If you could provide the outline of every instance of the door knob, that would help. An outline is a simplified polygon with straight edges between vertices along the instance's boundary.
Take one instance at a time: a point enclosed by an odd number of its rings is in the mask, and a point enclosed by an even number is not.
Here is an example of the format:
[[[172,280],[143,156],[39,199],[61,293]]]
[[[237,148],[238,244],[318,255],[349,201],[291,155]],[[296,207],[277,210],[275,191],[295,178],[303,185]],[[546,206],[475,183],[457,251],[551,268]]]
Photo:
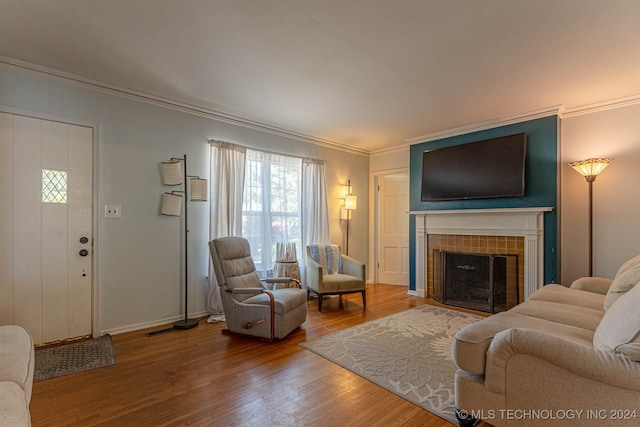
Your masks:
[[[82,236],[79,240],[81,244],[85,244],[88,243],[89,240],[88,239],[86,236]]]
[[[84,257],[88,255],[88,251],[89,250],[83,249],[79,251],[79,255],[83,257]]]

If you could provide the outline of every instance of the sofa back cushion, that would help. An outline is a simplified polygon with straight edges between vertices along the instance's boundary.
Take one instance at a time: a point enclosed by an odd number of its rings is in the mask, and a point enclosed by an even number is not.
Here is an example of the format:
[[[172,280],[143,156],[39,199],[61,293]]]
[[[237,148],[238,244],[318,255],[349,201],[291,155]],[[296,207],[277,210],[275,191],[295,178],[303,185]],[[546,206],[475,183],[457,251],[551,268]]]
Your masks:
[[[632,360],[640,362],[640,309],[640,286],[635,286],[619,297],[615,303],[607,310],[595,332],[594,337],[594,348],[597,350],[621,354]]]
[[[640,280],[640,263],[637,263],[623,270],[617,273],[605,297],[604,304],[604,310],[606,311],[623,295],[636,285]]]
[[[631,258],[621,265],[614,278],[616,278],[632,267],[640,264],[640,255],[638,255],[632,258]]]

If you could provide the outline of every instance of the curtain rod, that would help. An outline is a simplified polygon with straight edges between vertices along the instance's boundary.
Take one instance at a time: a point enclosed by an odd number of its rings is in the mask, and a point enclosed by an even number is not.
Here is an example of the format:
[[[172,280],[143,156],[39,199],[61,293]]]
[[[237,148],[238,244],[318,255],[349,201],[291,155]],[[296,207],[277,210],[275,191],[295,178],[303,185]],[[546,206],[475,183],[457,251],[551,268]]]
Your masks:
[[[298,158],[308,162],[315,163],[326,164],[326,160],[300,156],[282,153],[279,152],[260,149],[249,147],[234,143],[222,140],[210,139],[208,141],[210,145],[217,144],[224,144],[232,146],[241,148],[245,150],[248,149],[256,151],[259,151],[270,154],[280,155]]]

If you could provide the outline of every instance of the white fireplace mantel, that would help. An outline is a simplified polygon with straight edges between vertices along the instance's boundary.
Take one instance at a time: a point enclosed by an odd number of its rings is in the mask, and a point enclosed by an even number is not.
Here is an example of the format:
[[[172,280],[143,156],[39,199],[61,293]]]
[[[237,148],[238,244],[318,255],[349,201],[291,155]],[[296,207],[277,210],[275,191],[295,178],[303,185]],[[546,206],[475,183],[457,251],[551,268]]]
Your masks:
[[[524,294],[525,300],[537,289],[543,286],[544,274],[544,212],[553,211],[553,207],[535,207],[530,208],[469,209],[449,210],[411,211],[408,213],[416,216],[416,238],[415,251],[416,285],[415,294],[420,297],[427,297],[426,285],[428,275],[427,250],[427,235],[432,234],[506,236],[519,236],[525,238],[524,251]]]

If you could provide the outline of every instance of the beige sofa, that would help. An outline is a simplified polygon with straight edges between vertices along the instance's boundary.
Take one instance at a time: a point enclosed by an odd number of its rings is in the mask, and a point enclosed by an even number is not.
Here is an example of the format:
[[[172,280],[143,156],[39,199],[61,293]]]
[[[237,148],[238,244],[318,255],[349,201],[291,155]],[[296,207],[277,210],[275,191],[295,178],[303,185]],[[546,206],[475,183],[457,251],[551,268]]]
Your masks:
[[[640,425],[640,286],[635,286],[640,280],[640,255],[624,263],[613,280],[595,277],[578,279],[570,287],[554,284],[545,286],[532,294],[528,300],[508,311],[496,314],[464,328],[455,335],[453,346],[453,357],[458,369],[455,380],[457,415],[461,426],[472,425],[479,419],[496,426],[566,426]]]
[[[0,326],[0,426],[10,426],[14,427],[31,425],[29,410],[34,373],[34,348],[31,336],[24,328],[13,325]]]

